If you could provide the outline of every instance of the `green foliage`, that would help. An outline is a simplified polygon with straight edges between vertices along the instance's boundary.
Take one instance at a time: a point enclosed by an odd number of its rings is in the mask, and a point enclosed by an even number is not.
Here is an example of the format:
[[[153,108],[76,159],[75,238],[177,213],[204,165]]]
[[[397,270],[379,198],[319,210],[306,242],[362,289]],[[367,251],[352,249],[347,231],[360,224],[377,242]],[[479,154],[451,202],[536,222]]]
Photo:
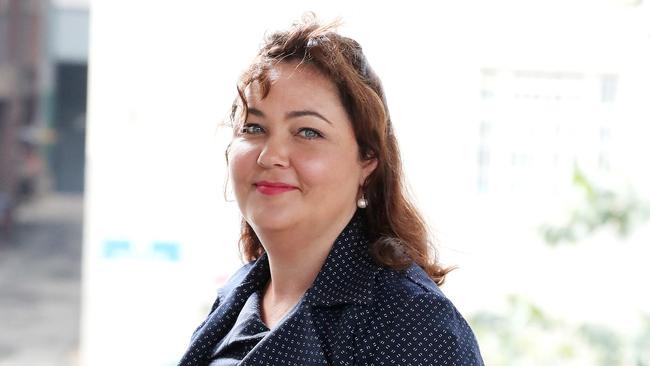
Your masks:
[[[627,365],[642,366],[650,366],[650,315],[642,316],[638,333],[633,335],[623,335],[615,330],[599,324],[573,324],[560,319],[549,317],[543,310],[520,295],[511,295],[507,300],[507,305],[503,312],[483,311],[470,317],[469,321],[477,336],[486,364],[497,366],[535,365],[542,366],[568,365],[619,366]]]
[[[608,328],[601,325],[584,324],[578,327],[577,332],[581,336],[594,348],[600,350],[599,355],[599,361],[601,365],[613,365],[620,364],[622,347],[622,341],[615,332]]]
[[[647,314],[641,317],[641,330],[635,340],[633,345],[634,349],[634,365],[641,366],[645,366],[650,365],[650,314]]]
[[[557,245],[564,242],[574,243],[591,235],[598,230],[608,227],[612,229],[621,237],[627,237],[635,226],[650,218],[650,204],[643,202],[633,194],[630,189],[622,193],[598,187],[588,180],[584,173],[575,166],[573,178],[573,184],[581,196],[581,202],[571,210],[566,221],[560,225],[545,224],[540,227],[541,234],[546,242],[551,245]]]

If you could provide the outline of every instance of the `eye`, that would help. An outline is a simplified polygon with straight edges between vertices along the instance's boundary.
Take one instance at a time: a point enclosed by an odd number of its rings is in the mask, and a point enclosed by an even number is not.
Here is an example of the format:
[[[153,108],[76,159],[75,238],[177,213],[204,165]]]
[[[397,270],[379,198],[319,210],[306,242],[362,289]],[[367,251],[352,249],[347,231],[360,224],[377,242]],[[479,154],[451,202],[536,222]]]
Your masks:
[[[320,132],[314,129],[310,128],[302,128],[298,130],[298,135],[302,136],[303,138],[310,139],[322,138],[323,136]]]
[[[240,133],[244,134],[255,135],[260,134],[264,132],[264,130],[260,125],[252,123],[248,123],[241,127]]]

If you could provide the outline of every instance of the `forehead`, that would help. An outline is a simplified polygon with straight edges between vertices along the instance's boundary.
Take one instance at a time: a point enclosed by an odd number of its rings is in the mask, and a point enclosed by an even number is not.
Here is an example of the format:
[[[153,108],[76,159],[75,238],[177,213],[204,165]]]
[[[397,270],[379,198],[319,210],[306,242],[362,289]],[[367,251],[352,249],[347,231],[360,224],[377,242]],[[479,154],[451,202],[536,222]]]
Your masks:
[[[281,62],[274,65],[267,70],[262,82],[257,80],[252,82],[245,90],[246,99],[250,103],[261,102],[266,99],[272,99],[280,94],[280,96],[299,99],[307,101],[310,99],[322,99],[324,98],[330,102],[339,102],[338,93],[336,86],[332,81],[313,65],[302,63],[295,61]],[[265,82],[265,86],[260,84]]]

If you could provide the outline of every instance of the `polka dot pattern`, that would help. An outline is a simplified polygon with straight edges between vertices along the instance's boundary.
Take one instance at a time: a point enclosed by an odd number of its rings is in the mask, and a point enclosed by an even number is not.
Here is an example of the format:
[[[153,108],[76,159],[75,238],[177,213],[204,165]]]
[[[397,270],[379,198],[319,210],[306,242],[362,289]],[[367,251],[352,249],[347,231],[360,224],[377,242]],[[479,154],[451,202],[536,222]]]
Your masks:
[[[356,215],[338,237],[315,281],[296,306],[245,356],[239,365],[284,365],[291,366],[314,365],[483,365],[478,345],[471,329],[453,305],[419,266],[415,265],[401,272],[378,266],[368,254],[368,242],[360,216]],[[261,288],[270,277],[268,257],[264,255],[257,260],[242,267],[220,291],[210,314],[194,333],[189,347],[178,366],[208,365],[210,356],[216,344],[226,336],[236,321],[240,311],[252,293]]]

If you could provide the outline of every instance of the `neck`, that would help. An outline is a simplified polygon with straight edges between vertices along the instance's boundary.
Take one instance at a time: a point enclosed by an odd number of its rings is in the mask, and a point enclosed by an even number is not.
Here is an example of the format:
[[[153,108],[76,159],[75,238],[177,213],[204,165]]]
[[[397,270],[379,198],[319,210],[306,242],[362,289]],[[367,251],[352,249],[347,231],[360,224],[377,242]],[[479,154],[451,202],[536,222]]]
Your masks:
[[[324,228],[320,230],[311,225],[307,225],[303,228],[272,232],[266,232],[262,230],[256,232],[268,255],[271,279],[265,294],[268,300],[275,303],[295,303],[307,290],[311,286],[323,265],[337,237],[345,227],[355,213],[346,215],[336,222],[331,222]]]

